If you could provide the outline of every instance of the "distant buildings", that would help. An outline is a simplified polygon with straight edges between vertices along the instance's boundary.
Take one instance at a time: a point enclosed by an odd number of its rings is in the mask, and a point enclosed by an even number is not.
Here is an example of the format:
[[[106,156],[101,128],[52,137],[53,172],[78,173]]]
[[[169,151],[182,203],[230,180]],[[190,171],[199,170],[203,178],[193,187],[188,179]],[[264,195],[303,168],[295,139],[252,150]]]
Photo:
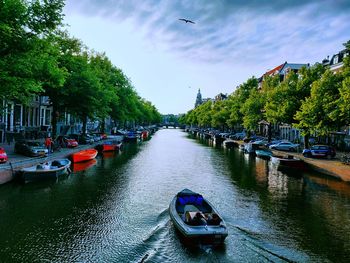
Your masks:
[[[272,69],[266,72],[259,78],[258,79],[258,89],[261,89],[264,79],[268,76],[272,76],[279,75],[280,79],[280,81],[283,81],[284,79],[288,74],[288,73],[292,71],[296,73],[303,67],[309,67],[310,65],[311,64],[292,63],[284,62],[283,64],[279,65]]]
[[[215,96],[215,99],[209,98],[202,98],[202,96],[199,88],[197,95],[195,103],[195,108],[204,103],[205,103],[209,101],[213,102],[218,101],[225,100],[229,97],[228,96],[227,94],[219,93],[219,94]]]
[[[329,56],[322,61],[322,65],[326,67],[329,67],[330,70],[334,72],[339,72],[343,66],[343,62],[345,58],[345,57],[349,56],[349,54],[346,49],[345,49],[333,55],[329,61]]]
[[[203,103],[202,98],[202,96],[199,88],[197,95],[195,103],[195,107],[194,105],[195,108],[202,104]]]

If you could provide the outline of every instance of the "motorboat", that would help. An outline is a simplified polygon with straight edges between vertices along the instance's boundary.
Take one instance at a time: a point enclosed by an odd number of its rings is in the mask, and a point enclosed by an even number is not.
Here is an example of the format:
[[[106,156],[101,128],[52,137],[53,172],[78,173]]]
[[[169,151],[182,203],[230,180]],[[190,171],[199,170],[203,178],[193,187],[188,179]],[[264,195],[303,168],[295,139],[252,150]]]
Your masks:
[[[177,194],[170,203],[169,210],[170,216],[176,228],[182,236],[194,244],[211,244],[218,245],[223,243],[228,234],[226,225],[223,219],[218,212],[209,201],[204,198],[203,196],[188,189],[184,189]]]
[[[96,146],[95,148],[99,151],[103,152],[110,151],[115,151],[120,150],[122,146],[122,142],[118,141],[107,141],[103,143]]]
[[[226,148],[233,148],[236,144],[236,142],[234,140],[230,139],[226,139],[223,143],[223,147]]]
[[[260,149],[260,145],[256,143],[252,142],[248,142],[250,143],[246,143],[244,148],[244,152],[250,154],[254,155],[256,154],[256,150]]]
[[[70,159],[71,159],[73,163],[82,162],[88,161],[93,159],[97,156],[98,152],[96,149],[87,149],[74,153],[70,155]]]
[[[271,163],[279,168],[279,169],[290,168],[301,170],[307,170],[307,168],[306,163],[302,160],[293,156],[294,155],[279,156],[281,155],[272,155],[271,158]]]
[[[60,175],[70,173],[70,169],[71,161],[68,159],[58,159],[56,160],[50,161],[33,166],[21,169],[18,174],[20,180],[21,180],[25,182],[30,182],[42,180],[47,179],[57,179]]]
[[[139,133],[133,131],[129,131],[124,137],[123,141],[127,142],[131,142],[136,143],[140,140],[140,134],[137,134]]]
[[[273,154],[271,150],[267,149],[257,149],[256,151],[255,149],[256,156],[262,159],[270,160],[270,159]]]

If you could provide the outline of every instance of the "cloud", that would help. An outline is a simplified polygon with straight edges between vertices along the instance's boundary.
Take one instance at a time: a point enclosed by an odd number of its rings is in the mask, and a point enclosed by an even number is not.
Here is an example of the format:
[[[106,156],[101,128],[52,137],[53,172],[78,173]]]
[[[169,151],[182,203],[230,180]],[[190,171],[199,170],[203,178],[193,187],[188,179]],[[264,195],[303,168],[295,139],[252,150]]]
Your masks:
[[[67,12],[79,12],[88,16],[94,15],[110,19],[116,23],[128,20],[134,25],[155,48],[160,48],[174,53],[183,58],[209,63],[233,63],[239,61],[244,64],[255,63],[265,64],[270,61],[275,61],[277,55],[282,62],[288,58],[302,59],[303,55],[307,58],[309,52],[315,55],[315,47],[322,53],[323,49],[318,46],[325,44],[325,46],[334,45],[339,46],[339,42],[345,40],[350,27],[350,0],[299,0],[295,1],[285,0],[237,0],[205,1],[201,0],[189,1],[185,0],[171,1],[145,0],[146,1],[126,0],[115,1],[111,0],[85,0],[77,1],[69,0],[66,8]],[[181,22],[177,18],[186,18],[196,21],[194,25]]]

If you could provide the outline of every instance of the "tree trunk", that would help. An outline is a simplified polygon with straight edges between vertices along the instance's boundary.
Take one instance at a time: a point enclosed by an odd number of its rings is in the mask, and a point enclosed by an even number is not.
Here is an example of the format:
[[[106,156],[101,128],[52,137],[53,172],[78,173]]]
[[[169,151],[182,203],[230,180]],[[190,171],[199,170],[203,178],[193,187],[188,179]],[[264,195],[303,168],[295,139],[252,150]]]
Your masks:
[[[105,118],[103,118],[101,122],[101,128],[100,132],[105,133]]]
[[[82,122],[83,122],[82,133],[84,135],[86,135],[87,119],[87,116],[84,116]]]
[[[307,149],[309,148],[309,134],[305,134],[304,137],[304,148]]]
[[[272,126],[270,122],[268,125],[268,142],[271,142],[272,138]]]

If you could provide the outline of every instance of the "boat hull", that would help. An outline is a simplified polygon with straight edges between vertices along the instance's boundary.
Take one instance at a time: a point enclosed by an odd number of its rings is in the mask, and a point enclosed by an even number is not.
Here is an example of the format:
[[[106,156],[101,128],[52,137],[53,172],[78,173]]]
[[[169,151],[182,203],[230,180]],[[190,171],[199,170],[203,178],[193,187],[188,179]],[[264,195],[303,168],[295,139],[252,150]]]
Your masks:
[[[24,168],[19,172],[20,176],[20,179],[26,183],[28,182],[41,181],[41,180],[56,179],[60,176],[64,174],[68,174],[70,171],[70,167],[71,163],[72,162],[67,159],[59,159],[61,160],[56,160],[56,162],[60,162],[60,166],[53,166],[51,165],[55,162],[50,162],[50,167],[49,169],[37,168],[41,166],[33,166],[28,168]]]
[[[97,150],[93,149],[86,149],[88,150],[83,150],[76,153],[73,153],[70,157],[73,163],[82,162],[88,161],[93,159],[97,156],[98,152]]]
[[[303,170],[303,171],[307,170],[307,167],[304,161],[300,159],[293,158],[291,157],[287,158],[275,156],[271,156],[271,163],[275,165],[280,169],[293,168],[291,169]]]
[[[272,153],[268,151],[260,150],[256,150],[255,152],[257,157],[262,158],[260,159],[270,160],[272,155]]]
[[[225,222],[222,219],[220,225],[199,225],[193,226],[186,224],[179,214],[176,208],[177,196],[175,196],[171,202],[169,208],[169,213],[175,227],[179,232],[184,239],[194,245],[199,244],[206,244],[219,245],[223,243],[228,234]],[[212,208],[211,212],[218,214],[211,204],[206,199],[202,199],[210,206],[211,210]]]

